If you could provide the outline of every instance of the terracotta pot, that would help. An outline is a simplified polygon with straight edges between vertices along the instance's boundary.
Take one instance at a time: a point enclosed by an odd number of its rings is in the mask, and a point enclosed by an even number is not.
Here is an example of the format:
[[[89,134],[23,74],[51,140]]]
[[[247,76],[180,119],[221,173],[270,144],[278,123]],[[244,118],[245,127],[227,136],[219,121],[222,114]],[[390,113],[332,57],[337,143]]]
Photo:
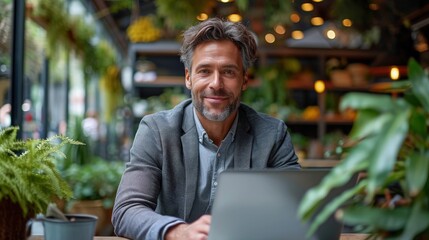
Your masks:
[[[24,217],[23,213],[18,203],[14,203],[8,199],[2,199],[0,202],[0,240],[21,239],[26,239],[26,224],[29,219],[34,215],[32,214],[28,214]]]

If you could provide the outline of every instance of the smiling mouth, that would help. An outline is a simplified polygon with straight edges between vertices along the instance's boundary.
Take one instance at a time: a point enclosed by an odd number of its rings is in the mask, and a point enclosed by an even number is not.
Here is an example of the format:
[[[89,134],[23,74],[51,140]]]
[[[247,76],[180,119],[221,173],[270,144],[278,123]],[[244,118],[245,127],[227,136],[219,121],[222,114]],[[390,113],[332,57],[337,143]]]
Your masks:
[[[204,98],[208,101],[214,103],[219,103],[227,100],[228,98],[225,96],[205,96]]]

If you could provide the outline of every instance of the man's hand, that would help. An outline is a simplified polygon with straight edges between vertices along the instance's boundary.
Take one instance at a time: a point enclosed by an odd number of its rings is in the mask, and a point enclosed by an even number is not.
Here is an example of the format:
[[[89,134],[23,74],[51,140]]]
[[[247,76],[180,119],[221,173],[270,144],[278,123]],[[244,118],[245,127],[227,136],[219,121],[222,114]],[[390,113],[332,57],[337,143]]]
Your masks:
[[[170,228],[167,232],[165,236],[165,240],[207,240],[210,227],[211,220],[211,216],[209,215],[204,215],[194,222],[190,224],[179,224]]]

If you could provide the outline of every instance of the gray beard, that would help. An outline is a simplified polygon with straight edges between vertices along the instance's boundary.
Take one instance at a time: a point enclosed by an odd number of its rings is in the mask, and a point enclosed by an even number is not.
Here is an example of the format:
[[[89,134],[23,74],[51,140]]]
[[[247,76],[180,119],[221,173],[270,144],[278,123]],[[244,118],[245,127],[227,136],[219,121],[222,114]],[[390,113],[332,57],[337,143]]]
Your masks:
[[[197,111],[201,113],[204,117],[211,121],[223,121],[229,117],[237,108],[238,110],[239,102],[239,101],[233,103],[229,105],[219,114],[212,114],[207,110],[204,107],[203,103],[196,100],[195,99],[195,98],[192,94],[192,100],[193,104]]]

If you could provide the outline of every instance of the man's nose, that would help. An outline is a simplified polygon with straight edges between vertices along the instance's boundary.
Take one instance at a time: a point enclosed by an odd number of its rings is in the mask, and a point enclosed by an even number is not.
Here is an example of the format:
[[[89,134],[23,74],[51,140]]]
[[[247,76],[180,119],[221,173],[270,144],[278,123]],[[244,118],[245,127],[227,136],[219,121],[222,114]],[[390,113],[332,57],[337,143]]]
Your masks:
[[[223,88],[224,85],[223,82],[221,75],[218,71],[215,71],[212,76],[212,79],[210,85],[211,88],[218,89]]]

